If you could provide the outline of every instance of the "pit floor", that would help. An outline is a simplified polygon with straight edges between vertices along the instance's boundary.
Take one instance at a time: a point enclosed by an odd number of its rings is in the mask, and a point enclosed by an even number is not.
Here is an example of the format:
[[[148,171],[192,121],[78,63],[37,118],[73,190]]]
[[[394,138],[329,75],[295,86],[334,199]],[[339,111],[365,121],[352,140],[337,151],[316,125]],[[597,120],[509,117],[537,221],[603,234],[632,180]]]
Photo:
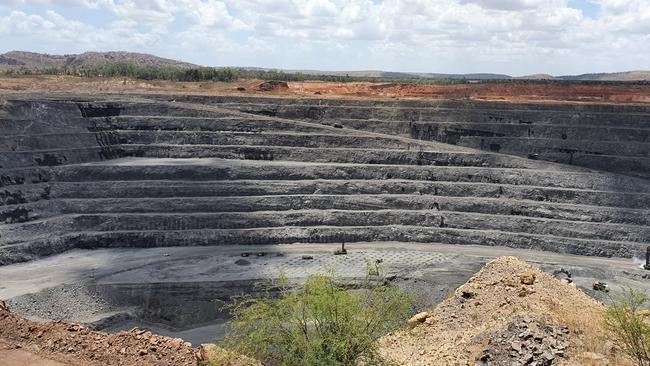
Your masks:
[[[332,271],[344,281],[360,281],[365,277],[368,265],[374,266],[379,261],[387,276],[396,276],[394,281],[399,287],[418,295],[417,306],[423,309],[431,307],[445,298],[458,286],[465,282],[487,262],[497,256],[512,255],[528,261],[550,272],[564,268],[572,273],[572,278],[578,287],[600,300],[607,301],[607,296],[592,290],[593,282],[600,281],[607,283],[614,292],[624,287],[632,287],[646,291],[650,290],[650,271],[643,270],[639,259],[589,257],[498,247],[386,242],[380,243],[346,243],[347,255],[332,255],[339,246],[332,244],[300,244],[253,246],[177,247],[143,249],[120,249],[76,250],[31,262],[0,267],[0,299],[5,299],[12,310],[31,319],[42,321],[58,319],[74,322],[102,324],[99,329],[107,331],[125,330],[137,326],[164,335],[182,338],[195,344],[204,343],[224,336],[226,319],[221,313],[205,321],[173,326],[161,322],[143,321],[137,317],[139,304],[116,304],[87,290],[99,286],[129,286],[145,290],[149,286],[179,286],[191,284],[188,288],[196,288],[202,284],[233,289],[238,284],[276,278],[282,273],[292,282],[299,282],[312,274]],[[132,314],[127,319],[119,314]],[[309,255],[313,259],[302,259]]]

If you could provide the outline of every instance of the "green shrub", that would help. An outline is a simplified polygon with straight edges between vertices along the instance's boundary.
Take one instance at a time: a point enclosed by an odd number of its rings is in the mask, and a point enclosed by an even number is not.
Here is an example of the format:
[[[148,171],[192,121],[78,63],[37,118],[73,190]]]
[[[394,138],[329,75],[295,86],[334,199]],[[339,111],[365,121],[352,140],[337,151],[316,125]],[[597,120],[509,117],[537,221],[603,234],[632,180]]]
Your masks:
[[[269,365],[306,366],[320,365],[324,366],[355,365],[359,360],[368,365],[378,365],[387,363],[378,356],[376,342],[379,338],[401,326],[407,318],[412,302],[410,296],[385,283],[379,276],[370,276],[364,289],[351,290],[341,284],[333,276],[316,275],[309,277],[304,285],[289,289],[285,278],[274,284],[265,284],[262,297],[246,296],[238,300],[231,308],[233,319],[230,323],[230,331],[224,341],[224,347],[260,360]]]
[[[605,329],[608,335],[615,344],[624,352],[633,359],[641,366],[650,366],[650,326],[644,316],[644,306],[650,299],[646,294],[630,288],[612,297],[612,303],[607,309],[604,317]]]

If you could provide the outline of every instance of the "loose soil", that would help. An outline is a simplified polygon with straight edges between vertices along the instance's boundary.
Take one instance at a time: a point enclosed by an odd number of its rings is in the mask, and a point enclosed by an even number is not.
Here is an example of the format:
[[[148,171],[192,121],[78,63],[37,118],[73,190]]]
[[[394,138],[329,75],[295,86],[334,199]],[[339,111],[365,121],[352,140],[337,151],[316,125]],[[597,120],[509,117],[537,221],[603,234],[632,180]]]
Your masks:
[[[429,313],[419,314],[412,322],[419,323],[413,329],[386,336],[382,341],[382,353],[402,365],[619,365],[632,365],[606,338],[602,329],[602,317],[604,306],[578,289],[574,284],[560,279],[514,257],[501,257],[489,262],[486,266]]]

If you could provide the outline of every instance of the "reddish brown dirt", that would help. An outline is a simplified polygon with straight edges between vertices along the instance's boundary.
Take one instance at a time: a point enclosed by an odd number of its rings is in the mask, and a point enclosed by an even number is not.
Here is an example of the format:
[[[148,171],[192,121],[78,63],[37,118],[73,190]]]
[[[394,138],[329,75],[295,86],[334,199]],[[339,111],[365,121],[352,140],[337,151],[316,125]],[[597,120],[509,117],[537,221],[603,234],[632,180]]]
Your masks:
[[[270,91],[260,91],[259,86],[264,80],[240,80],[232,83],[210,82],[179,82],[134,80],[122,78],[83,78],[68,76],[0,76],[0,94],[19,93],[39,93],[44,92],[57,93],[120,94],[177,94],[200,95],[265,95],[277,97],[375,99],[458,99],[545,103],[549,102],[584,103],[621,103],[650,104],[650,85],[629,84],[621,83],[616,84],[574,83],[486,83],[449,85],[376,83],[288,82],[288,88],[275,88]]]
[[[0,359],[3,363],[1,364],[8,366],[64,366],[64,364],[60,362],[55,361],[46,359],[24,350],[20,349],[4,349],[3,345],[0,342]]]
[[[0,301],[0,365],[5,366],[36,365],[41,366],[115,366],[119,365],[138,366],[188,366],[197,364],[197,351],[184,341],[155,335],[138,329],[112,334],[91,331],[79,325],[62,322],[38,323],[24,319],[9,312]]]
[[[560,83],[546,84],[490,83],[478,84],[434,85],[405,84],[334,83],[303,82],[305,83],[290,83],[290,91],[295,94],[323,96],[338,96],[364,98],[411,98],[444,99],[497,100],[513,102],[562,102],[595,103],[650,103],[650,85],[614,84],[607,85],[603,84]]]

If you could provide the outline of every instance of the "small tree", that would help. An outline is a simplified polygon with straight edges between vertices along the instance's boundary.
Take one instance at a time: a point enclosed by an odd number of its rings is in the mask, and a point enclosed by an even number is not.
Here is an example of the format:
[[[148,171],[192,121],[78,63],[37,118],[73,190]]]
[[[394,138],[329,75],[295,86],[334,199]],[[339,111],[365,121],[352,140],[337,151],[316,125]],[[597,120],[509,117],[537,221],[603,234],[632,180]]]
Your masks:
[[[605,330],[611,339],[622,351],[635,360],[639,366],[650,366],[650,326],[646,320],[642,313],[644,306],[650,299],[646,294],[630,288],[612,297],[612,304],[607,308],[604,318]]]
[[[369,276],[367,283],[370,287],[362,290],[351,290],[337,282],[333,276],[313,275],[303,285],[293,289],[288,287],[286,279],[282,278],[278,283],[265,285],[264,295],[260,297],[245,296],[230,307],[234,319],[230,323],[230,331],[224,341],[224,347],[258,359],[269,365],[304,366],[339,366],[355,365],[359,360],[373,366],[384,363],[377,353],[376,341],[382,336],[400,326],[407,317],[411,306],[410,296],[385,283],[376,276]]]

